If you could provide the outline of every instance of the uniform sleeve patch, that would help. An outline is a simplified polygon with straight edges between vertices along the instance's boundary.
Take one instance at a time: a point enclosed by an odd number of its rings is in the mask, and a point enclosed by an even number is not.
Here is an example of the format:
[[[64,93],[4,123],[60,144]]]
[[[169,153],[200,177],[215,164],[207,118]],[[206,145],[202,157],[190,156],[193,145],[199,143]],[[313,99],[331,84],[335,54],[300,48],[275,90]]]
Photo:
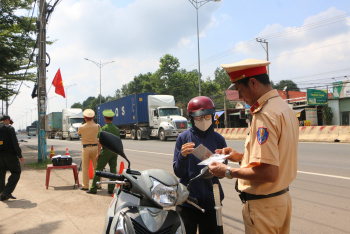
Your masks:
[[[264,144],[267,140],[269,135],[269,133],[267,129],[268,128],[259,127],[257,133],[257,140],[259,144],[260,145]]]

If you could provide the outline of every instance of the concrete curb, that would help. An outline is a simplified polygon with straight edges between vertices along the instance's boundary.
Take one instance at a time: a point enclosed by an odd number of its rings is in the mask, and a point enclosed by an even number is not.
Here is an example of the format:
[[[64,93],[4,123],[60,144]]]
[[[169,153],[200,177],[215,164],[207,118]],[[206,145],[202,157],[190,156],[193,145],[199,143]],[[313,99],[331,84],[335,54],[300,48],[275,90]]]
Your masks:
[[[304,126],[299,128],[299,142],[331,142],[350,143],[350,126]],[[249,128],[215,128],[215,131],[223,136],[227,140],[245,140],[249,132]]]

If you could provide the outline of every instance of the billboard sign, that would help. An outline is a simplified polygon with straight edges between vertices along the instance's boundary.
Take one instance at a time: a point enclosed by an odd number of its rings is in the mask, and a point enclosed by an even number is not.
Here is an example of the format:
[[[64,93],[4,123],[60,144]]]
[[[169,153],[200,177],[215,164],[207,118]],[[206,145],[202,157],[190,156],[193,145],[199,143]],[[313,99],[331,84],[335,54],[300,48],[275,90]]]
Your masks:
[[[307,104],[310,105],[327,105],[327,90],[308,89],[307,89]]]
[[[341,98],[350,97],[350,82],[348,81],[339,81],[337,82],[333,82],[333,98]]]

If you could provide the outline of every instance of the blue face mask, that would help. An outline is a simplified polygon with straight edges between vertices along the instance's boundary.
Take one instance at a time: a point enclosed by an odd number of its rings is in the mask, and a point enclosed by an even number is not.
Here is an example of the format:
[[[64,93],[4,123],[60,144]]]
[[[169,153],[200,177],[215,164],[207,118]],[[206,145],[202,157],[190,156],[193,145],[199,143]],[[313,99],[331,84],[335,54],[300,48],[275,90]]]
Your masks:
[[[200,130],[204,132],[212,125],[212,119],[206,120],[207,119],[203,119],[199,121],[198,120],[194,120],[194,123],[196,127]]]

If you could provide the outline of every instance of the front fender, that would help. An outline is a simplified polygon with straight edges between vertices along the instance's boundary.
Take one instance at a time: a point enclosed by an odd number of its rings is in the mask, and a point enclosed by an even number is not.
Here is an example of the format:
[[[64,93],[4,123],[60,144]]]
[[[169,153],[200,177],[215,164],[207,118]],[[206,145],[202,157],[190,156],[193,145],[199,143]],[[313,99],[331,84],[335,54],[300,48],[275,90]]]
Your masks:
[[[113,219],[108,233],[115,234],[115,229],[120,215],[124,215],[124,227],[126,227],[126,233],[135,234],[135,229],[138,230],[138,233],[175,233],[179,226],[183,226],[183,224],[179,214],[173,210],[166,210],[158,209],[147,207],[126,207],[117,212]],[[148,211],[149,215],[146,214]]]

